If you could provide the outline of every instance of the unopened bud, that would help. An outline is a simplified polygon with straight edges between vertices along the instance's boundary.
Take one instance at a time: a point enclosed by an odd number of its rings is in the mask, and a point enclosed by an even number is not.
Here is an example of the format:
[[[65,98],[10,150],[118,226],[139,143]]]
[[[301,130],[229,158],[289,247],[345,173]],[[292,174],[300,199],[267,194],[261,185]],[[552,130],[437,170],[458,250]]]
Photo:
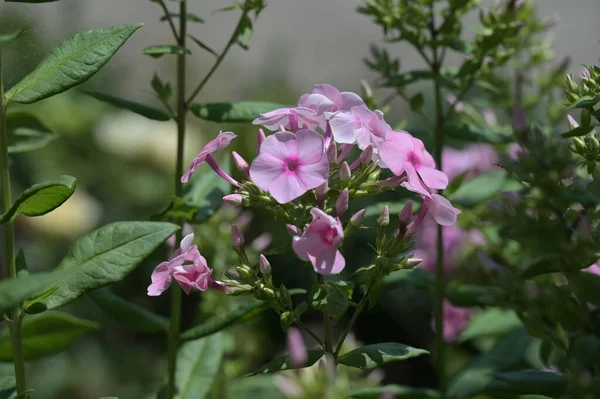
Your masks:
[[[293,237],[302,235],[302,230],[296,226],[291,224],[287,224],[286,227],[286,229],[289,235]]]
[[[597,153],[600,148],[600,143],[596,137],[594,136],[596,135],[592,135],[589,140],[590,142],[590,146],[593,152],[596,153]]]
[[[238,194],[231,194],[227,195],[222,198],[223,202],[224,202],[232,206],[237,207],[241,206],[243,202],[243,198],[242,195]]]
[[[341,181],[349,181],[351,178],[351,172],[350,167],[347,162],[344,161],[340,166],[339,176]]]
[[[567,115],[568,123],[571,129],[575,129],[575,128],[579,127],[579,123],[570,115]]]
[[[408,268],[413,268],[417,266],[422,263],[423,259],[417,258],[409,258],[406,262],[407,269]]]
[[[408,224],[412,221],[413,202],[409,200],[403,208],[399,215],[399,234],[402,238],[406,233]]]
[[[373,145],[369,144],[363,151],[359,157],[359,159],[362,164],[366,164],[371,162],[373,155]]]
[[[318,202],[320,207],[322,207],[324,203],[329,187],[328,188],[328,183],[326,180],[325,182],[316,188],[315,191],[317,199],[317,203]]]
[[[528,127],[524,111],[521,107],[517,106],[513,108],[513,129],[518,133],[523,133],[527,131]]]
[[[269,262],[263,254],[259,254],[259,266],[260,270],[263,275],[269,275],[271,272],[271,266]]]
[[[349,193],[348,188],[345,188],[340,194],[337,200],[335,205],[338,217],[341,221],[344,213],[348,210],[349,202]]]
[[[575,152],[579,154],[581,154],[585,153],[585,150],[586,148],[584,140],[583,140],[579,137],[574,137],[573,140],[575,148]]]
[[[232,157],[237,169],[246,177],[249,177],[249,166],[242,156],[237,153],[237,152],[233,151],[232,153]]]
[[[253,276],[253,270],[247,265],[240,265],[236,267],[236,270],[240,277],[243,278],[247,278]]]
[[[329,162],[331,163],[335,163],[337,158],[337,145],[335,141],[332,141],[327,149],[327,157]]]
[[[263,129],[259,129],[259,131],[257,137],[257,153],[261,152],[260,151],[260,148],[262,144],[266,137],[265,133],[264,133]]]
[[[264,233],[255,238],[251,244],[251,248],[256,251],[260,252],[266,249],[271,243],[272,242],[272,238],[271,234],[267,233]]]
[[[390,217],[389,206],[385,205],[378,219],[377,220],[377,224],[382,227],[388,226],[390,222]]]
[[[234,248],[237,249],[241,249],[244,245],[245,242],[243,236],[240,231],[236,225],[232,225],[232,243]]]
[[[351,218],[350,220],[350,224],[355,227],[360,227],[362,224],[366,211],[367,210],[363,209],[354,214]]]

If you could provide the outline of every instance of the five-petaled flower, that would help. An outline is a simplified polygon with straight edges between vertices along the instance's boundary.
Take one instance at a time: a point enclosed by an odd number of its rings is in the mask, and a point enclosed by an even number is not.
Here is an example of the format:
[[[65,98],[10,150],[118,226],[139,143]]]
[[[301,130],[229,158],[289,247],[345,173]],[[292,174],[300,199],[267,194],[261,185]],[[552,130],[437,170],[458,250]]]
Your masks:
[[[267,137],[261,145],[259,155],[252,163],[250,169],[250,176],[253,182],[264,191],[268,191],[279,203],[286,203],[297,198],[309,190],[319,186],[328,180],[329,174],[329,166],[327,158],[324,152],[324,138],[315,131],[304,129],[294,134],[290,132],[279,132]]]
[[[332,116],[330,123],[333,136],[335,141],[339,143],[352,144],[356,143],[360,149],[365,149],[369,144],[373,144],[374,152],[377,155],[380,144],[384,142],[388,133],[392,130],[389,124],[385,122],[382,111],[370,111],[365,105],[352,107],[349,112],[339,112]]]
[[[315,271],[322,275],[338,274],[345,268],[345,260],[338,248],[339,248],[344,238],[342,225],[340,221],[330,216],[318,208],[312,208],[310,212],[313,218],[310,224],[304,231],[302,235],[293,238],[293,249],[300,259],[311,262]]]
[[[201,165],[205,163],[209,164],[217,174],[235,186],[239,186],[239,184],[223,171],[211,155],[218,151],[227,148],[233,139],[237,137],[237,135],[231,132],[220,132],[218,136],[205,145],[194,159],[185,173],[181,178],[181,183],[187,183],[193,172]]]

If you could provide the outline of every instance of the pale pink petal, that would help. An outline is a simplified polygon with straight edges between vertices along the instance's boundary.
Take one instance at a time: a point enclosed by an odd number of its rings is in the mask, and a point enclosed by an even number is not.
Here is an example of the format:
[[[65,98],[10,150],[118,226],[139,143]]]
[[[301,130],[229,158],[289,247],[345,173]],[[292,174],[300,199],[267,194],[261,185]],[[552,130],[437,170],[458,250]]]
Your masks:
[[[381,158],[392,171],[396,175],[400,175],[405,170],[405,165],[409,160],[408,156],[410,152],[414,151],[413,137],[408,133],[396,131],[390,131],[387,135],[387,140],[379,145],[379,155]]]
[[[430,197],[431,195],[427,189],[423,184],[412,164],[406,162],[405,166],[405,170],[407,175],[408,181],[401,185],[411,191],[418,193],[426,197]]]
[[[360,96],[355,93],[351,92],[342,92],[341,94],[342,100],[341,107],[340,105],[340,110],[345,111],[349,110],[353,107],[358,106],[364,106],[364,102]]]
[[[334,140],[338,143],[353,144],[356,142],[355,131],[360,125],[360,120],[355,116],[349,113],[345,113],[339,112],[334,115],[329,121]]]
[[[327,97],[321,94],[313,93],[306,97],[302,97],[298,104],[301,108],[308,108],[314,111],[318,115],[323,115],[324,112],[332,110],[335,106],[334,102],[333,102]]]
[[[301,185],[305,190],[309,190],[317,187],[327,181],[329,173],[329,165],[326,157],[322,156],[320,161],[312,164],[299,166],[297,170],[297,178]]]
[[[261,125],[268,129],[272,131],[277,131],[280,125],[287,127],[289,127],[289,120],[290,108],[282,108],[262,114],[259,118],[256,119],[251,123]]]
[[[338,111],[342,104],[342,96],[339,90],[333,86],[328,84],[318,84],[313,87],[311,93],[315,94],[319,94],[324,96],[330,100],[335,106]]]
[[[267,137],[263,142],[260,149],[260,153],[259,157],[265,155],[269,155],[274,158],[282,160],[288,157],[297,155],[297,143],[295,134],[288,132],[278,132]]]
[[[281,204],[289,202],[303,195],[307,190],[301,186],[295,174],[287,172],[280,175],[276,180],[271,183],[268,190],[271,195]]]
[[[317,162],[323,158],[324,152],[324,139],[320,134],[312,130],[299,130],[296,134],[296,144],[297,152],[296,154],[301,164],[308,164]]]
[[[306,347],[301,332],[296,328],[291,328],[288,330],[287,343],[289,352],[290,360],[293,366],[297,368],[301,367],[305,365],[308,359],[308,355]]]
[[[147,290],[149,296],[158,296],[168,289],[171,284],[171,275],[172,269],[170,265],[170,262],[166,261],[158,265],[154,270],[151,276],[151,280],[152,282],[149,286]]]
[[[264,191],[268,191],[271,184],[283,174],[285,166],[281,160],[265,154],[261,153],[252,163],[250,169],[250,178],[258,187]]]
[[[438,170],[432,168],[424,167],[418,167],[417,171],[426,186],[432,189],[445,189],[448,184],[448,178],[446,174]]]
[[[430,213],[436,222],[441,225],[445,226],[449,226],[455,224],[457,219],[457,215],[461,213],[461,211],[453,207],[451,203],[444,197],[440,195],[436,194],[432,194],[433,204],[430,209]]]

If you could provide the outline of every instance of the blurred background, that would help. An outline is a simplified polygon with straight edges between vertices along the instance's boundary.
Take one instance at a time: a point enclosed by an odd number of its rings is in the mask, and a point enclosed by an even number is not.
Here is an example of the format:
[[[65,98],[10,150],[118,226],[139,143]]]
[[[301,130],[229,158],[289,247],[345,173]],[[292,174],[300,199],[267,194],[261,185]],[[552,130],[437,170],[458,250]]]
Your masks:
[[[175,124],[156,122],[107,106],[74,90],[34,105],[33,112],[61,137],[40,151],[12,156],[12,176],[16,194],[32,184],[69,173],[79,179],[76,193],[65,205],[47,216],[17,220],[17,245],[25,250],[30,270],[38,271],[56,267],[75,238],[108,222],[120,220],[146,220],[167,204],[171,197],[175,150]],[[355,10],[363,2],[354,0],[271,0],[258,19],[248,52],[235,46],[197,101],[263,100],[293,104],[316,83],[329,83],[342,90],[359,92],[361,79],[372,80],[375,76],[363,62],[371,43],[382,43],[380,29]],[[80,30],[141,22],[146,25],[117,53],[113,60],[84,86],[156,105],[149,84],[154,73],[173,83],[175,58],[152,59],[140,53],[148,45],[172,43],[168,26],[159,22],[160,8],[149,0],[63,0],[39,5],[0,3],[0,34],[15,28],[25,28],[26,33],[7,47],[4,56],[5,85],[9,88],[27,74],[54,46]],[[159,388],[165,367],[163,336],[141,335],[107,318],[89,299],[83,298],[69,307],[71,313],[102,322],[102,327],[60,355],[29,363],[28,374],[39,398],[90,398],[115,395],[124,398],[151,398]],[[384,293],[386,306],[379,306],[364,314],[359,321],[356,338],[364,342],[396,341],[427,348],[431,340],[429,299],[421,294],[400,289]],[[599,54],[598,0],[539,0],[540,14],[559,18],[552,37],[558,63],[564,56],[572,57],[571,72],[578,73],[582,63],[595,63]],[[224,253],[230,252],[230,226],[233,221],[244,228],[248,242],[254,242],[256,252],[287,240],[284,230],[261,215],[225,209],[196,231],[202,251],[217,270],[222,270],[235,259]],[[278,318],[268,313],[232,331],[226,375],[243,375],[283,350],[284,335],[279,328]],[[230,2],[216,0],[190,1],[189,10],[207,22],[191,26],[191,33],[218,50],[227,42],[238,15],[234,13],[213,13]],[[222,126],[189,119],[186,159],[191,160],[198,150],[221,130],[232,130],[240,135],[235,148],[248,160],[253,159],[256,129],[251,126]],[[121,296],[163,314],[168,314],[168,298],[148,299],[146,289],[153,266],[168,255],[166,247],[112,290]],[[420,358],[386,369],[386,381],[433,387],[436,379],[428,358]],[[185,301],[185,322],[188,326],[228,305],[220,295],[192,296]],[[311,285],[304,270],[294,266],[295,259],[273,258],[274,276],[290,287]],[[189,65],[193,83],[201,79],[213,60],[210,54],[194,50]],[[404,44],[387,47],[401,60],[404,70],[422,67],[419,57]],[[354,268],[370,256],[363,237],[355,236],[349,246]],[[393,102],[386,117],[392,127],[408,118],[411,110],[402,102]],[[457,368],[467,360],[473,348],[463,347],[452,353]],[[244,334],[242,345],[234,338]]]

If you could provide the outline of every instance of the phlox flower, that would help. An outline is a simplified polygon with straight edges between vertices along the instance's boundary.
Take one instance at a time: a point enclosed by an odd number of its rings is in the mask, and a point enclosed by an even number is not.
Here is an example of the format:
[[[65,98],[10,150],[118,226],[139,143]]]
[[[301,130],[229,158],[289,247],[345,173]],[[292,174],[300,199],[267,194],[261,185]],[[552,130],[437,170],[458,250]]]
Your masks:
[[[218,136],[205,145],[194,159],[185,173],[181,178],[181,183],[187,183],[193,172],[201,165],[205,163],[208,163],[218,175],[233,185],[239,187],[239,183],[233,179],[223,171],[211,155],[220,150],[222,150],[228,147],[233,139],[237,137],[237,135],[231,132],[220,132]]]
[[[326,125],[322,123],[326,121],[326,117],[330,117],[334,113],[340,111],[345,112],[349,112],[352,107],[357,106],[365,106],[364,102],[360,96],[352,92],[341,92],[336,88],[328,84],[318,84],[313,87],[310,93],[305,94],[299,99],[298,104],[299,107],[309,108],[315,111],[319,115],[324,115],[322,122],[321,128],[326,131]]]
[[[185,293],[188,295],[192,288],[202,291],[206,291],[212,281],[211,277],[212,271],[208,266],[205,258],[198,253],[198,259],[191,264],[187,265],[177,266],[173,268],[173,277],[179,284]]]
[[[306,346],[303,339],[302,334],[297,328],[291,328],[288,330],[287,341],[287,345],[289,353],[290,360],[293,367],[298,368],[303,367],[306,363],[308,359],[308,355]]]
[[[334,140],[338,143],[351,144],[357,143],[359,149],[364,149],[371,143],[374,148],[374,153],[377,154],[379,146],[386,138],[387,133],[392,130],[389,124],[386,123],[382,112],[378,110],[374,111],[370,111],[365,105],[352,107],[349,112],[339,112],[332,116],[330,120],[330,125]]]
[[[261,145],[259,155],[252,163],[250,167],[250,176],[253,182],[261,189],[269,192],[281,205],[301,196],[307,191],[320,186],[328,180],[329,166],[327,158],[324,152],[324,140],[322,136],[313,130],[303,129],[294,134],[290,132],[279,132],[267,137]]]
[[[322,117],[318,115],[319,110],[315,110],[310,108],[300,107],[293,108],[282,108],[262,114],[251,123],[261,125],[272,131],[277,131],[282,126],[286,129],[295,132],[301,127],[305,126],[310,129],[315,129],[320,126]],[[329,102],[323,96],[322,100]]]
[[[444,311],[444,340],[447,342],[451,342],[456,341],[462,331],[465,329],[469,322],[471,317],[471,310],[468,308],[454,306],[449,300],[445,300],[443,305]],[[435,331],[435,320],[432,320],[432,327]]]
[[[472,144],[463,149],[445,148],[442,154],[443,171],[448,177],[451,180],[466,172],[468,178],[472,178],[489,171],[496,169],[498,161],[498,154],[492,146],[485,144]]]
[[[297,236],[293,238],[293,249],[300,259],[311,262],[315,271],[319,274],[323,275],[336,274],[340,273],[345,267],[345,260],[338,248],[339,248],[343,240],[343,229],[340,221],[330,216],[318,208],[312,208],[310,212],[313,218],[310,224],[304,231],[301,236]]]
[[[390,131],[387,135],[386,140],[379,147],[379,154],[385,163],[392,171],[397,176],[406,173],[408,181],[403,186],[426,197],[432,197],[427,189],[443,189],[447,187],[448,183],[448,177],[442,172],[435,169],[435,162],[433,158],[426,150],[422,141],[403,131]]]

